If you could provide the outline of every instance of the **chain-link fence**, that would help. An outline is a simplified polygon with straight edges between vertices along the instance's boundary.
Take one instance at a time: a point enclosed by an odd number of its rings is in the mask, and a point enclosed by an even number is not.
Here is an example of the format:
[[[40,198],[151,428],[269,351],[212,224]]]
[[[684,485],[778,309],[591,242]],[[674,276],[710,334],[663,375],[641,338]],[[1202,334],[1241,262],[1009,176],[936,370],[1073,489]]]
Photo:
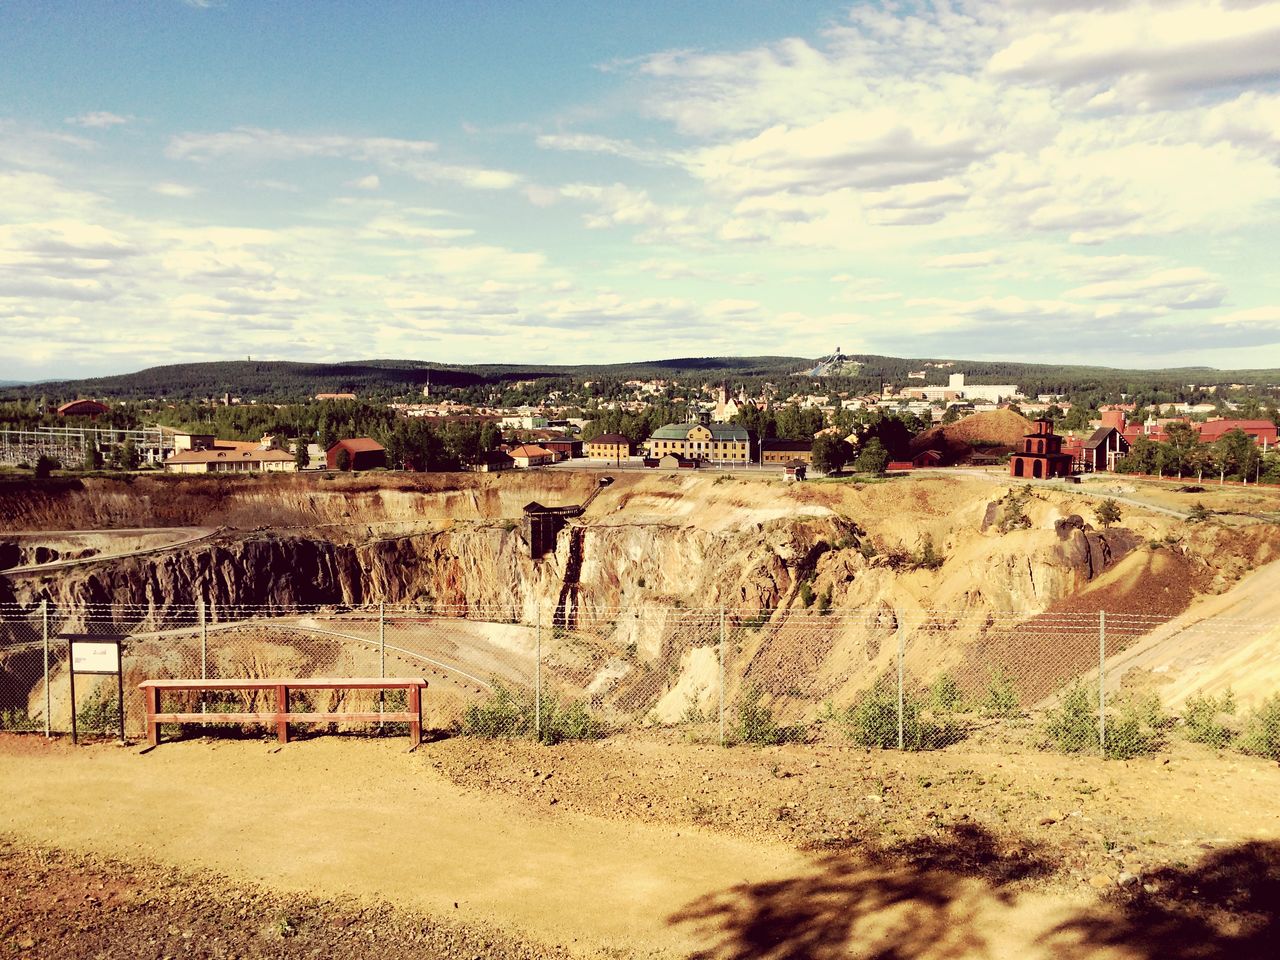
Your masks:
[[[147,679],[425,677],[429,683],[423,710],[427,728],[491,736],[530,736],[551,742],[649,726],[680,726],[693,738],[720,744],[831,740],[887,749],[924,750],[996,738],[1118,758],[1151,751],[1174,736],[1280,755],[1280,681],[1280,645],[1270,622],[1222,619],[1199,622],[1140,614],[1061,610],[1037,615],[968,610],[895,609],[887,604],[856,610],[743,611],[672,606],[600,611],[572,603],[541,611],[512,607],[381,606],[356,608],[177,606],[166,603],[146,606],[100,603],[63,611],[50,605],[0,605],[0,729],[54,735],[72,729],[69,640],[76,637],[121,638],[126,733],[143,734],[146,709],[137,685]],[[114,731],[118,720],[114,678],[77,675],[74,702],[81,732]],[[336,713],[403,709],[401,691],[310,691],[304,709]],[[260,692],[173,693],[172,711],[254,712]],[[340,731],[391,727],[364,720],[335,724]]]

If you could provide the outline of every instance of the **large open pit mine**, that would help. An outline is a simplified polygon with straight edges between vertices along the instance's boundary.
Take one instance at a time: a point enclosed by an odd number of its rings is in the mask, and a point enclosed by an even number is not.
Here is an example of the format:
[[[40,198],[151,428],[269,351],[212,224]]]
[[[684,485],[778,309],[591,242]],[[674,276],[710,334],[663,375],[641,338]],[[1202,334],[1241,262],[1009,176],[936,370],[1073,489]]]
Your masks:
[[[46,603],[62,632],[113,629],[131,637],[130,680],[181,673],[200,605],[205,669],[358,673],[379,670],[378,644],[391,648],[394,670],[422,670],[432,676],[434,720],[443,723],[497,683],[527,686],[538,650],[557,690],[589,697],[602,711],[665,723],[708,711],[721,691],[753,688],[786,718],[811,719],[827,702],[844,703],[892,669],[901,647],[909,675],[922,685],[943,670],[970,687],[984,683],[997,665],[1034,702],[1098,663],[1098,611],[1114,618],[1108,657],[1130,653],[1132,672],[1179,691],[1174,622],[1247,586],[1275,553],[1275,526],[1199,524],[1127,504],[1121,523],[1099,530],[1088,490],[1014,486],[1000,478],[964,475],[899,478],[869,483],[793,483],[720,474],[621,474],[605,485],[597,473],[546,471],[514,475],[290,476],[220,479],[152,477],[14,484],[0,490],[0,609],[6,610],[0,666],[11,678],[39,676],[31,630]],[[1280,686],[1277,665],[1260,681],[1256,661],[1217,644],[1182,664],[1201,672],[1215,658],[1214,684],[1261,692]],[[45,701],[42,682],[11,695],[5,706],[38,717]]]

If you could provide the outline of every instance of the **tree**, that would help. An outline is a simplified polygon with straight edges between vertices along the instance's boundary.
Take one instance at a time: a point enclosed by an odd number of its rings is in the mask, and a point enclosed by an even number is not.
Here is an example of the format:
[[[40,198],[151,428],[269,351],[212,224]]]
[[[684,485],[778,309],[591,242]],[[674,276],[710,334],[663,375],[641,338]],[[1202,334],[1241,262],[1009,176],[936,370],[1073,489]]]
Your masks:
[[[46,455],[40,455],[36,460],[34,468],[34,473],[35,477],[43,479],[49,477],[54,469],[58,468],[58,462],[53,458]]]
[[[133,440],[127,440],[121,445],[119,454],[120,466],[125,470],[134,470],[138,469],[140,462],[140,458]]]
[[[335,466],[340,471],[349,471],[351,468],[351,455],[345,447],[338,450],[335,460]]]
[[[1095,508],[1095,515],[1104,528],[1108,528],[1111,524],[1119,522],[1121,518],[1121,510],[1115,499],[1107,498]]]
[[[103,462],[102,454],[96,442],[88,439],[83,446],[84,454],[83,469],[87,471],[92,471],[101,469]]]
[[[863,444],[854,464],[855,471],[877,474],[883,473],[888,464],[890,458],[888,452],[878,438],[872,438]]]
[[[839,472],[852,457],[852,447],[843,439],[830,434],[823,434],[815,438],[812,450],[812,462],[815,469],[827,474]]]
[[[1238,428],[1225,433],[1213,446],[1221,478],[1228,476],[1246,479],[1254,474],[1260,454],[1254,439]]]
[[[297,470],[300,471],[307,469],[310,465],[310,456],[308,446],[308,439],[305,435],[301,435],[297,439],[294,459]]]
[[[943,415],[941,422],[943,425],[954,423],[960,419],[960,411],[958,406],[954,405],[949,405]]]

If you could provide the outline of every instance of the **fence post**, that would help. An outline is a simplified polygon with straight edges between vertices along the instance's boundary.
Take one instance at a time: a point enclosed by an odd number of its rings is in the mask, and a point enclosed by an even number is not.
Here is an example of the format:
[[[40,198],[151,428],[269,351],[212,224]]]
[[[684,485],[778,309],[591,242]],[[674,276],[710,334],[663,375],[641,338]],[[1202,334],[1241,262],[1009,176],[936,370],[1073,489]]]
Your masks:
[[[386,629],[385,608],[385,602],[379,602],[379,638],[380,678],[386,678],[386,652],[385,633]],[[379,690],[379,714],[385,713],[385,690]],[[379,723],[380,727],[382,723],[380,719]]]
[[[898,703],[897,707],[898,737],[898,749],[901,751],[905,749],[904,710],[905,706],[904,677],[905,628],[899,619],[898,628],[897,671]]]
[[[197,608],[200,633],[200,643],[201,679],[207,679],[207,620],[204,599],[199,599]]]
[[[44,717],[45,737],[51,739],[51,700],[49,626],[48,603],[47,599],[41,602],[43,653],[44,681],[45,702]]]
[[[1105,758],[1106,754],[1106,727],[1105,708],[1106,704],[1105,687],[1106,624],[1106,611],[1099,611],[1099,623],[1098,627],[1099,643],[1099,743],[1101,755]]]
[[[718,698],[719,702],[718,708],[719,728],[719,744],[722,748],[725,744],[725,674],[724,661],[726,638],[725,613],[723,605],[720,610],[718,654],[719,690]]]
[[[540,742],[541,738],[541,626],[541,610],[536,614],[535,635],[535,739]]]

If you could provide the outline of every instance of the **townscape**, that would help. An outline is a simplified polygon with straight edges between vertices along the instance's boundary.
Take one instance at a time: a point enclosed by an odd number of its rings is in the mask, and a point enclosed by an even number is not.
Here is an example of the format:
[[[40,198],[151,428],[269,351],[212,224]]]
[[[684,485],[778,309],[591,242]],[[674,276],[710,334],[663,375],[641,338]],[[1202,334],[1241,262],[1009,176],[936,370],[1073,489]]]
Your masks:
[[[0,13],[0,960],[1276,960],[1280,953],[1280,245],[1280,0],[646,0],[642,2],[9,1]]]

